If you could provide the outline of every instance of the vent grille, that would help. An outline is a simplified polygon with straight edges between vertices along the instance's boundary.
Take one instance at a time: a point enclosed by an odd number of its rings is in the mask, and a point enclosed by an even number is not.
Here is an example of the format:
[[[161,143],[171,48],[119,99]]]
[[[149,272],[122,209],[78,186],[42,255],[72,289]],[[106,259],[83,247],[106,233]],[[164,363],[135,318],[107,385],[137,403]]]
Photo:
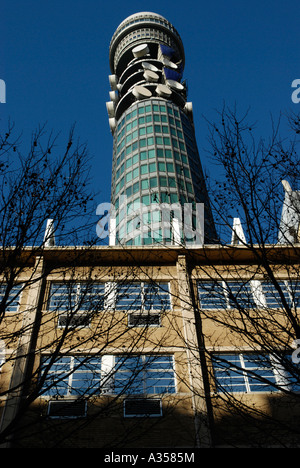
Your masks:
[[[90,324],[90,318],[88,315],[84,314],[78,314],[71,317],[66,316],[68,315],[59,315],[58,320],[58,326],[61,327],[77,328],[78,327],[88,327]]]
[[[86,401],[70,400],[68,401],[50,401],[48,408],[48,416],[54,418],[77,418],[86,416]]]
[[[157,417],[162,416],[162,407],[160,399],[148,399],[130,399],[124,400],[124,416],[127,417],[144,417],[142,416]]]
[[[160,326],[160,314],[132,314],[134,313],[128,315],[128,325],[132,327],[145,326]]]

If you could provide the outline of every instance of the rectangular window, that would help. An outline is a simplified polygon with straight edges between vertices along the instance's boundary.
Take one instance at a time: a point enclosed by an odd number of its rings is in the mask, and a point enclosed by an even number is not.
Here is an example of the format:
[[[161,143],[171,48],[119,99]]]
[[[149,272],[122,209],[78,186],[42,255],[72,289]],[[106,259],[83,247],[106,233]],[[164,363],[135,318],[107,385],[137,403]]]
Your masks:
[[[64,311],[77,309],[78,310],[98,310],[104,308],[105,290],[105,283],[94,283],[52,283],[51,285],[49,303],[49,310],[62,310]]]
[[[21,291],[22,285],[20,284],[15,284],[10,290],[8,294],[8,297],[6,298],[7,285],[5,284],[1,284],[0,287],[0,302],[5,301],[5,311],[8,312],[17,312],[20,300]]]
[[[83,395],[88,396],[104,394],[137,395],[176,393],[173,356],[167,355],[105,355],[101,356],[95,355],[67,355],[58,357],[52,363],[50,355],[42,357],[40,377],[45,379],[42,388],[42,394],[56,399],[77,398]]]
[[[225,296],[224,289],[222,282],[205,282],[198,284],[198,291],[200,302],[200,307],[204,309],[220,309],[227,308],[227,304]]]
[[[201,309],[216,309],[239,308],[252,308],[256,307],[252,294],[252,291],[249,283],[237,282],[230,282],[226,283],[222,281],[217,281],[205,282],[205,281],[198,284],[198,291]]]
[[[249,283],[237,282],[228,282],[226,285],[226,291],[228,298],[230,308],[236,308],[240,307],[245,308],[255,308],[256,306],[252,294],[251,288]]]
[[[70,284],[64,283],[52,283],[51,285],[49,299],[49,311],[58,311],[58,327],[68,327],[72,328],[77,327],[88,327],[93,316],[97,311],[105,309],[105,283],[74,283]]]
[[[167,163],[167,172],[174,172],[174,167],[173,163]]]
[[[101,368],[101,356],[62,356],[53,362],[47,373],[45,381],[43,385],[43,394],[50,396],[61,397],[77,396],[96,394],[100,394]],[[47,367],[51,361],[51,357],[44,357],[42,362],[41,371],[41,376],[45,372]]]
[[[159,177],[160,185],[160,186],[165,187],[167,186],[167,177],[165,176],[161,176]]]
[[[159,282],[154,284],[148,283],[131,283],[117,284],[116,310],[125,310],[129,311],[140,310],[148,311],[152,310],[159,311],[168,310],[171,308],[171,304],[168,283],[163,283]]]
[[[175,393],[175,378],[173,360],[173,356],[167,355],[133,355],[125,356],[115,356],[114,392],[118,394],[120,393],[130,395],[156,394],[171,393]]]
[[[276,378],[273,365],[269,355],[251,354],[219,354],[213,356],[213,366],[216,383],[218,391],[223,392],[265,392],[276,391]]]
[[[156,163],[150,163],[149,166],[149,172],[155,172],[156,170]]]
[[[132,171],[131,171],[127,173],[125,178],[126,182],[127,183],[132,180]]]
[[[141,180],[141,190],[149,189],[149,181],[148,179],[145,179]]]
[[[162,172],[165,172],[166,168],[166,166],[164,162],[158,162],[158,170]]]
[[[149,195],[145,195],[141,197],[141,200],[142,204],[147,205],[147,207],[150,203],[150,197]]]
[[[40,377],[44,379],[42,390],[42,394],[53,398],[57,401],[64,401],[68,398],[73,398],[69,400],[70,404],[76,398],[83,396],[90,396],[104,394],[129,395],[144,395],[172,393],[176,392],[173,355],[105,355],[101,356],[95,355],[66,355],[57,357],[52,363],[52,356],[46,356],[42,357]],[[72,408],[66,407],[61,417],[66,416]],[[55,408],[55,412],[62,408]]]
[[[150,178],[150,188],[154,188],[157,187],[157,177],[154,177]]]
[[[270,282],[264,281],[261,284],[266,303],[266,306],[270,308],[282,308],[283,306],[283,302],[280,295],[279,291],[276,289],[274,284]],[[283,281],[279,281],[278,283],[281,291],[288,304],[291,305],[291,297],[288,292],[287,283]]]
[[[176,185],[176,181],[174,177],[168,177],[168,182],[170,187],[174,187],[175,189]]]
[[[148,166],[146,163],[145,165],[141,165],[141,175],[149,173],[148,172]]]
[[[238,282],[227,282],[203,282],[198,285],[199,298],[202,308],[218,309],[219,308],[235,308],[239,307],[248,308],[260,307],[279,308],[283,308],[283,301],[279,292],[273,283],[264,281],[255,286],[255,291],[252,291],[250,283]],[[300,306],[300,286],[297,281],[279,281],[278,283],[281,291],[288,305],[296,307]],[[253,294],[255,292],[255,299]]]
[[[117,285],[117,289],[116,308],[118,310],[127,310],[140,309],[142,305],[141,289],[141,285],[138,283],[134,283],[128,284],[126,283],[121,285]]]
[[[139,176],[139,168],[138,167],[136,168],[132,171],[133,179],[134,179]]]
[[[151,137],[147,138],[147,145],[150,146],[154,144],[154,137]]]
[[[292,302],[295,307],[300,307],[300,282],[298,281],[290,281],[288,284],[288,288],[291,298]]]

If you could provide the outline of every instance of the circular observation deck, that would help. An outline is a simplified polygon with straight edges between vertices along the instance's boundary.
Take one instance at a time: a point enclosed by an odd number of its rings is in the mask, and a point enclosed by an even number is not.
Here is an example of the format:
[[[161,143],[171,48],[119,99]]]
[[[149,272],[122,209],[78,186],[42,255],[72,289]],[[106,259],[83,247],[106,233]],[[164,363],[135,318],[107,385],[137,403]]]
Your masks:
[[[177,59],[181,61],[182,69],[184,68],[185,57],[183,44],[179,34],[172,24],[162,16],[158,14],[150,12],[140,12],[127,17],[117,28],[111,40],[109,51],[110,68],[113,74],[120,76],[125,70],[128,64],[132,59],[132,49],[140,44],[148,43],[150,57],[156,58],[159,44],[163,44],[172,48],[176,51]]]

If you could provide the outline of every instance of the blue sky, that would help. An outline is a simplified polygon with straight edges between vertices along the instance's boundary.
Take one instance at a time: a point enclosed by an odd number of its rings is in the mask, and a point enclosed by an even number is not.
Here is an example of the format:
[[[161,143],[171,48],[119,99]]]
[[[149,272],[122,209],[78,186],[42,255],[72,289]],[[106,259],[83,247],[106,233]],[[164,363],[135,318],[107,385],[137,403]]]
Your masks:
[[[109,100],[109,73],[108,49],[112,34],[122,20],[137,11],[151,11],[161,14],[171,21],[181,35],[185,47],[186,63],[184,78],[188,80],[189,98],[193,103],[197,139],[203,166],[213,172],[213,168],[207,156],[207,127],[204,118],[213,119],[225,103],[231,106],[236,102],[242,113],[250,107],[251,120],[258,121],[258,130],[267,136],[270,131],[270,113],[276,118],[280,112],[300,111],[300,104],[291,102],[292,80],[300,78],[300,65],[299,29],[300,3],[295,1],[239,0],[215,0],[211,2],[184,0],[119,1],[85,0],[2,0],[0,24],[0,78],[6,82],[6,104],[0,104],[1,125],[10,117],[15,123],[17,129],[27,136],[40,124],[47,122],[49,128],[67,135],[72,124],[76,121],[77,135],[87,143],[92,160],[92,184],[99,193],[97,203],[110,202],[110,190],[112,150],[112,138],[109,128],[105,102]]]

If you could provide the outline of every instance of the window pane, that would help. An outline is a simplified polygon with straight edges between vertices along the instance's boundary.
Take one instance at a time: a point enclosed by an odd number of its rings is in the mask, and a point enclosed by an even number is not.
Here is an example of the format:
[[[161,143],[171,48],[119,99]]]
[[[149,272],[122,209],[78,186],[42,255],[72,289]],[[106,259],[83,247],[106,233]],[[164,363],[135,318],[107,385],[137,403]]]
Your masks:
[[[280,295],[276,288],[274,284],[270,282],[263,282],[261,283],[263,292],[265,296],[267,307],[274,308],[278,308],[283,307],[282,298],[281,300]],[[285,283],[282,281],[280,281],[279,284],[281,290],[288,304],[292,303],[291,302],[290,299]]]
[[[175,383],[172,356],[127,356],[116,358],[115,393],[122,392],[128,394],[137,394],[146,393],[150,394],[159,393],[175,393]]]
[[[135,284],[131,284],[117,285],[117,291],[116,310],[126,310],[137,309],[141,308],[142,301],[141,296],[141,285],[137,283]]]
[[[213,367],[218,391],[240,392],[244,392],[247,390],[239,355],[235,354],[231,355],[217,355],[213,357]]]
[[[146,283],[144,287],[144,307],[146,310],[153,309],[157,310],[166,309],[170,309],[170,297],[169,293],[168,284],[162,284],[164,283],[156,284],[148,284]]]
[[[230,307],[235,308],[255,308],[255,303],[253,299],[252,294],[251,288],[249,283],[237,282],[230,282],[226,284],[228,292]]]
[[[205,309],[213,309],[226,308],[227,306],[225,295],[225,291],[223,286],[221,282],[204,282],[198,285],[198,290],[200,302],[201,307]]]
[[[16,312],[18,309],[20,297],[21,288],[21,284],[17,284],[13,286],[9,292],[8,299],[7,297],[5,310],[8,312]],[[2,301],[6,293],[6,288],[8,287],[4,284],[0,285],[0,301]]]
[[[90,394],[95,392],[99,392],[100,388],[101,366],[101,357],[97,356],[84,356],[80,357],[76,356],[65,356],[60,358],[55,362],[54,362],[48,371],[43,388],[45,390],[44,394],[54,396],[60,396],[77,395]],[[49,362],[51,358],[47,357],[42,360],[41,375],[46,371],[46,366]]]
[[[276,380],[273,367],[269,355],[250,354],[241,354],[231,355],[229,354],[217,355],[213,357],[213,365],[217,388],[220,391],[239,392],[250,392],[273,391],[278,390],[273,386],[276,384]]]

